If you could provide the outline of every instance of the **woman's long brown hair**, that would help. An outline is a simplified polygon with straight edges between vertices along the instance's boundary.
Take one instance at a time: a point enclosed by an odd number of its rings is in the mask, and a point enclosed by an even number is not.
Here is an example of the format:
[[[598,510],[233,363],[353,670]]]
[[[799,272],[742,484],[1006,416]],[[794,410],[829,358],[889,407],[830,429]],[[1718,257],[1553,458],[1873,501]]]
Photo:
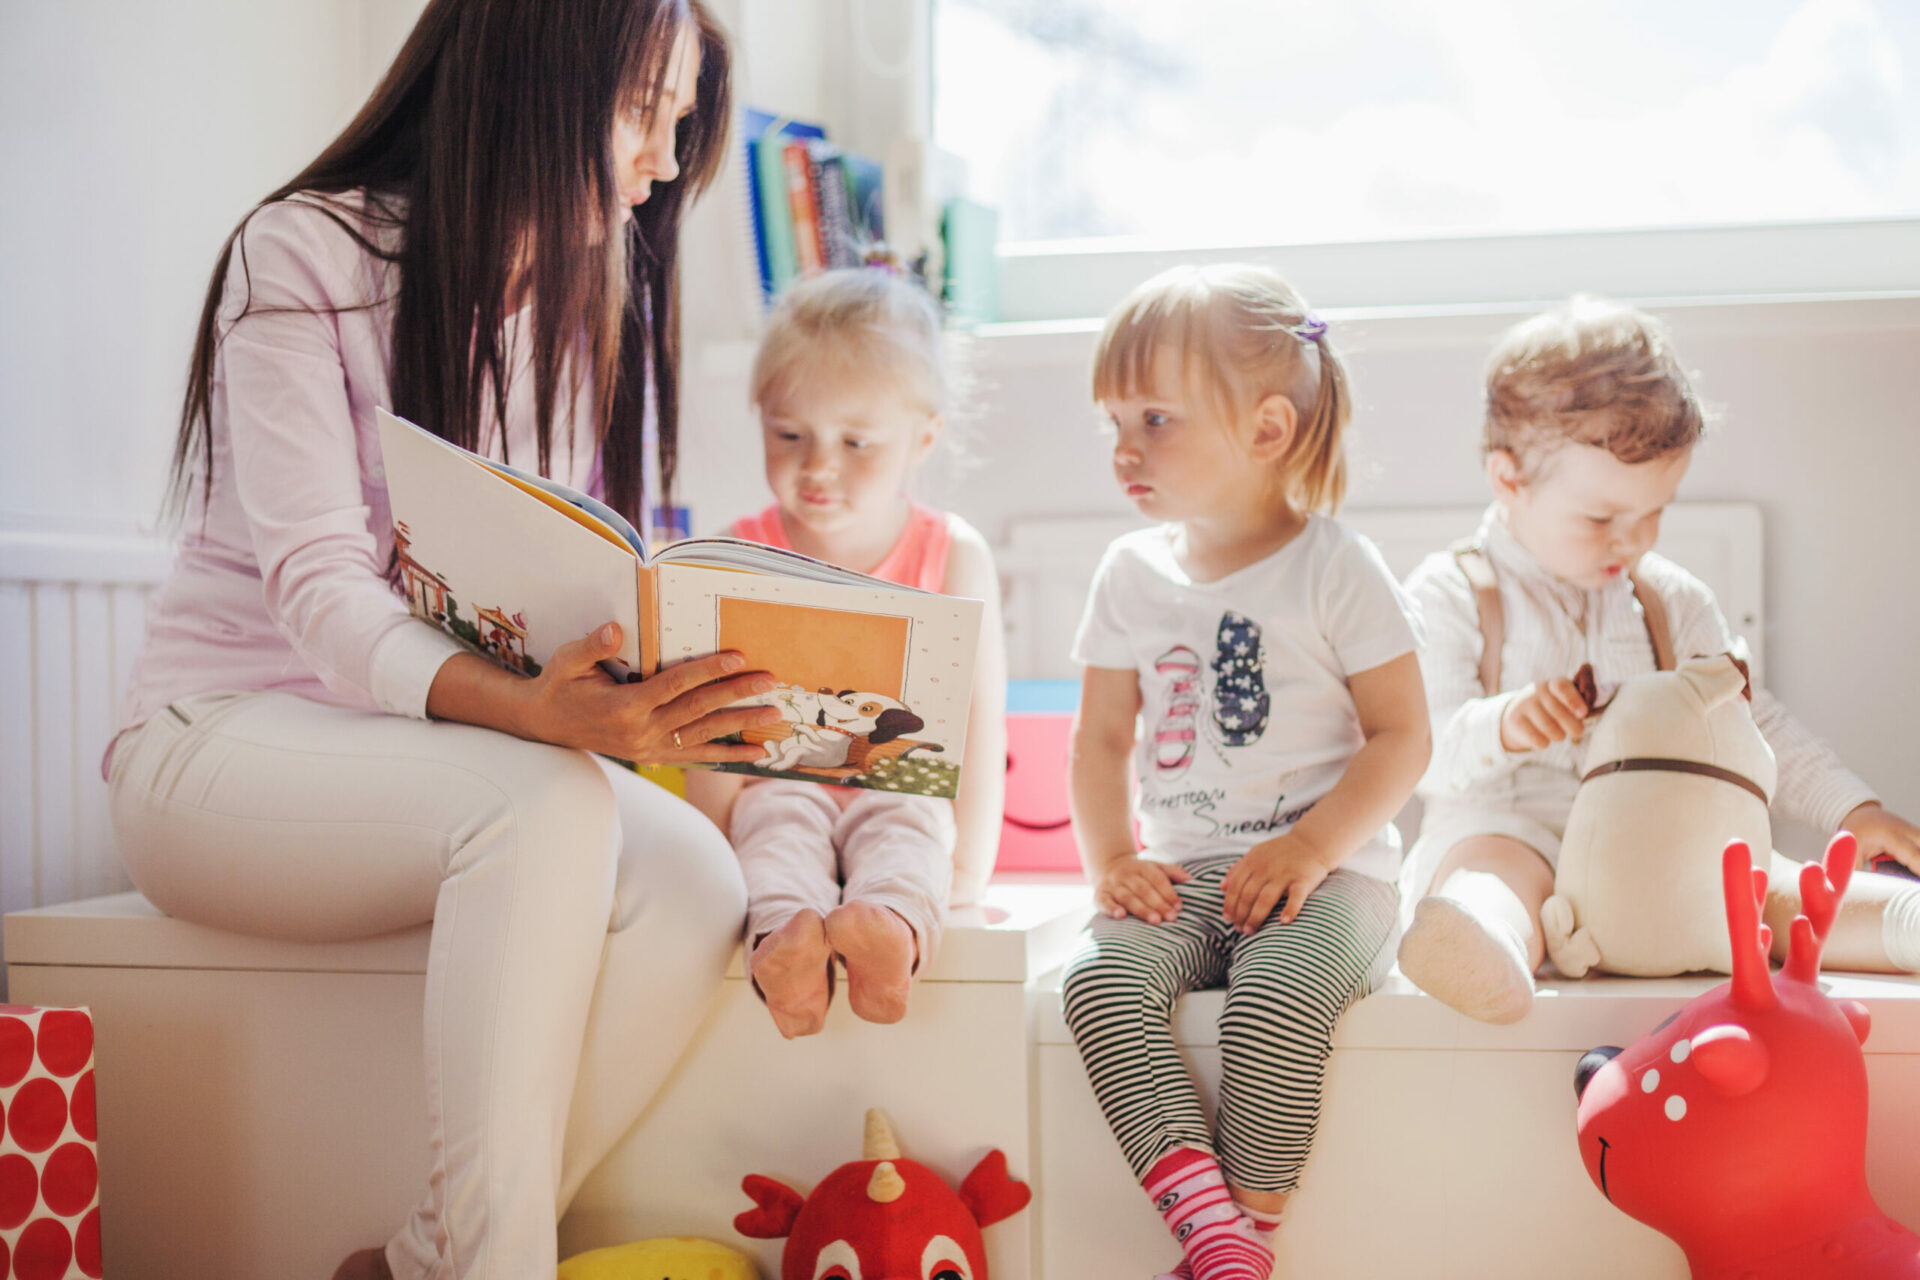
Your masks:
[[[678,241],[684,206],[710,181],[723,157],[729,108],[730,55],[724,35],[697,0],[431,0],[389,71],[354,120],[314,161],[255,208],[301,193],[329,196],[364,188],[367,207],[321,205],[364,250],[399,269],[389,355],[392,410],[458,445],[480,449],[488,426],[497,425],[503,451],[509,367],[501,336],[512,287],[532,305],[531,365],[537,410],[538,468],[549,471],[556,402],[591,377],[606,500],[640,525],[645,517],[643,426],[648,388],[654,397],[662,488],[670,491],[675,468],[679,362]],[[610,143],[616,112],[657,106],[676,37],[689,23],[702,51],[693,112],[678,127],[675,149],[682,176],[655,188],[618,235],[596,230],[622,227]],[[224,325],[226,283],[237,246],[245,280],[245,218],[223,245],[200,316],[173,462],[170,505],[184,507],[196,471],[210,492],[213,461],[210,408],[215,356],[222,334],[246,315],[251,299]]]

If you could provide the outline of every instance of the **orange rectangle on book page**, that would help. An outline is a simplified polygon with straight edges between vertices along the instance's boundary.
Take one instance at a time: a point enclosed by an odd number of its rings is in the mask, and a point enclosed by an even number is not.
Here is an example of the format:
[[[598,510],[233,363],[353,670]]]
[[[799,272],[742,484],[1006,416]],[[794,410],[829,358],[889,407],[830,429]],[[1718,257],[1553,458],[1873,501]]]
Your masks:
[[[765,669],[784,683],[808,689],[860,690],[898,699],[903,693],[911,620],[902,616],[839,610],[722,596],[718,601],[718,648],[738,650],[745,656],[748,670]]]

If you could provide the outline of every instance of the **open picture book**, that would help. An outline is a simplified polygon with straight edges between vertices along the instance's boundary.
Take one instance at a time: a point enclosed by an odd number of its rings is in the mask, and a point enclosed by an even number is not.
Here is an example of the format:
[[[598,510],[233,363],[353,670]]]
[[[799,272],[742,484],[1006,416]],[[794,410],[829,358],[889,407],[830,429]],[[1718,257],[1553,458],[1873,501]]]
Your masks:
[[[624,630],[615,678],[640,679],[678,661],[731,648],[780,682],[774,692],[754,699],[780,708],[782,720],[740,736],[764,749],[761,759],[710,767],[762,777],[782,777],[945,797],[957,792],[983,603],[902,586],[779,549],[733,538],[692,538],[650,548],[628,521],[603,503],[556,482],[491,462],[382,410],[378,418],[394,531],[398,584],[412,612],[506,669],[536,676],[557,648],[612,620]]]

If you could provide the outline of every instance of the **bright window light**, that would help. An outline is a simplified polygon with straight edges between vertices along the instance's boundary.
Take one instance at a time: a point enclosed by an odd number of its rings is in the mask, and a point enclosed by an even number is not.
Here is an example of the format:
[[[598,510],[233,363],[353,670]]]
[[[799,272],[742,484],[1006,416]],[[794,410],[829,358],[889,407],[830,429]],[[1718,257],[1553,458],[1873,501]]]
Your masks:
[[[935,0],[935,142],[967,161],[972,192],[1001,209],[1004,242],[1079,241],[1113,237],[1152,246],[1287,245],[1474,235],[1914,217],[1920,213],[1920,3],[1890,0],[1427,0]]]

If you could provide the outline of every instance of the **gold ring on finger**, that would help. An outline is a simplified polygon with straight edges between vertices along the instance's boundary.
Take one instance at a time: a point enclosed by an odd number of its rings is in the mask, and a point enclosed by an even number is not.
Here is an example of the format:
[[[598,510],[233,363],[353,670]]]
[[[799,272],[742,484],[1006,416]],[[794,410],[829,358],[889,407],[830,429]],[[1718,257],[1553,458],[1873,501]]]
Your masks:
[[[683,745],[679,731],[674,731],[672,735],[674,744],[677,749],[683,749]]]

